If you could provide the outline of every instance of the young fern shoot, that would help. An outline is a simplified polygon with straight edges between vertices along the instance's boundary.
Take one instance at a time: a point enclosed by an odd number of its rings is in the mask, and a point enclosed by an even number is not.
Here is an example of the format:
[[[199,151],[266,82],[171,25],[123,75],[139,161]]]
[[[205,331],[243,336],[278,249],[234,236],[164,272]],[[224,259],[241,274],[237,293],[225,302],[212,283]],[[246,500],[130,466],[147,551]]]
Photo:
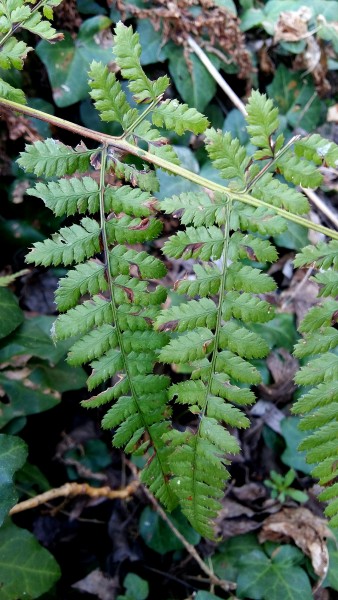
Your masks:
[[[148,460],[141,479],[169,510],[179,504],[195,529],[207,537],[214,537],[213,520],[219,510],[231,456],[240,451],[235,429],[250,425],[244,410],[256,400],[250,386],[260,383],[260,373],[251,361],[265,357],[270,352],[266,341],[250,328],[252,323],[265,323],[274,317],[274,309],[263,296],[277,288],[273,279],[264,272],[265,266],[277,260],[277,252],[270,239],[287,228],[287,218],[307,224],[308,201],[294,185],[317,186],[321,180],[318,164],[337,165],[337,146],[317,136],[285,142],[278,132],[278,111],[265,96],[253,91],[248,104],[248,133],[257,149],[251,157],[231,134],[208,129],[208,120],[194,109],[164,97],[169,81],[166,75],[152,82],[141,67],[139,36],[119,22],[114,39],[114,58],[132,93],[135,104],[130,104],[118,78],[99,62],[92,62],[89,77],[91,96],[102,120],[118,122],[122,131],[119,137],[102,136],[100,147],[89,151],[82,142],[75,150],[53,139],[27,146],[18,162],[25,170],[43,179],[27,192],[41,199],[58,216],[83,215],[81,220],[63,228],[49,240],[35,244],[27,260],[38,265],[72,265],[70,272],[61,280],[55,297],[61,315],[55,320],[54,335],[57,340],[77,336],[67,358],[72,365],[91,363],[88,389],[96,394],[81,404],[87,407],[98,407],[113,403],[103,418],[102,426],[113,430],[113,444],[130,453],[145,454]],[[227,183],[223,186],[203,180],[208,191],[181,194],[158,202],[154,196],[159,188],[155,170],[143,164],[142,159],[190,179],[194,176],[180,167],[177,154],[164,135],[165,128],[180,135],[187,131],[205,133],[208,156]],[[162,310],[167,291],[159,282],[167,271],[162,261],[151,253],[151,243],[161,233],[162,225],[155,212],[160,209],[181,219],[181,229],[164,244],[163,252],[170,260],[194,258],[194,280],[183,279],[175,284],[175,291],[182,295],[182,304]],[[326,327],[324,351],[331,349],[336,342],[333,326],[337,305],[332,299],[328,304],[314,308],[323,316],[312,318],[318,328]],[[333,407],[329,413],[320,412],[324,430],[318,436],[323,440],[322,459],[333,456],[332,425],[326,425],[329,414],[336,420]],[[338,243],[333,242],[308,258],[308,252],[299,261],[331,266]],[[170,420],[173,401],[190,409],[191,423],[182,431],[173,427]],[[164,363],[178,365],[192,377],[171,385]],[[335,365],[335,353],[330,353],[331,374],[312,382],[300,370],[299,383],[318,383],[319,394],[330,379]],[[337,292],[331,272],[315,276],[333,294]],[[338,498],[336,484],[323,494]],[[317,405],[302,404],[295,410],[307,412]],[[311,354],[316,338],[305,339]],[[134,163],[125,161],[126,154],[137,156]],[[338,460],[329,458],[328,469]],[[326,471],[323,482],[332,480]],[[331,389],[332,402],[337,401]]]

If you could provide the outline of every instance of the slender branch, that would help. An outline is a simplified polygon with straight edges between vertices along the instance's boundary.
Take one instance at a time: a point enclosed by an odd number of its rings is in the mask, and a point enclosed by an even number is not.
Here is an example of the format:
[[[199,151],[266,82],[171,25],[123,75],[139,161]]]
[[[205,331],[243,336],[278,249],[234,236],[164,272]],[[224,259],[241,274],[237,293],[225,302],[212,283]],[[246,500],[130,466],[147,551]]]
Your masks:
[[[312,189],[302,187],[301,189],[304,193],[309,199],[316,208],[321,212],[332,222],[334,226],[338,229],[338,217]]]
[[[192,49],[196,54],[212,76],[232,102],[245,117],[247,112],[244,104],[227,83],[214,66],[206,54],[202,49],[190,35],[187,39],[189,44]]]
[[[86,495],[92,498],[119,499],[126,499],[133,495],[134,495],[140,484],[139,480],[134,480],[124,488],[119,490],[113,490],[107,486],[97,488],[93,487],[86,483],[81,484],[73,482],[71,483],[67,483],[58,488],[54,488],[27,500],[18,503],[12,507],[9,513],[11,515],[30,509],[35,508],[52,500],[61,497],[72,497],[80,495]]]
[[[117,137],[97,132],[87,128],[39,111],[12,101],[1,98],[0,105],[6,106],[14,110],[35,118],[45,121],[51,124],[62,128],[84,137],[95,140],[102,144],[108,144],[121,151],[129,153],[142,159],[154,165],[193,182],[207,189],[227,195],[229,198],[234,199],[255,207],[263,207],[283,217],[288,220],[325,235],[333,239],[338,240],[338,232],[332,230],[324,226],[312,222],[304,218],[255,198],[244,192],[236,192],[222,185],[207,179],[180,166],[169,162],[142,149],[137,147],[130,143]]]
[[[236,589],[236,583],[222,580],[217,577],[203,560],[193,545],[191,545],[175,526],[167,515],[151,492],[143,485],[142,489],[154,507],[156,511],[163,520],[192,557],[197,562],[201,569],[208,577],[211,582],[215,585],[226,591],[232,590]],[[134,476],[139,477],[135,466],[128,460],[128,464]]]
[[[244,191],[247,192],[254,187],[254,186],[263,176],[267,172],[274,166],[277,162],[290,148],[295,142],[302,138],[300,135],[295,135],[297,136],[292,137],[274,157],[274,158],[267,163],[256,176],[249,181]]]
[[[130,127],[126,129],[122,135],[119,137],[122,139],[126,139],[135,129],[146,117],[159,103],[162,99],[163,98],[163,94],[156,98],[158,99],[152,101],[146,108],[130,126]]]

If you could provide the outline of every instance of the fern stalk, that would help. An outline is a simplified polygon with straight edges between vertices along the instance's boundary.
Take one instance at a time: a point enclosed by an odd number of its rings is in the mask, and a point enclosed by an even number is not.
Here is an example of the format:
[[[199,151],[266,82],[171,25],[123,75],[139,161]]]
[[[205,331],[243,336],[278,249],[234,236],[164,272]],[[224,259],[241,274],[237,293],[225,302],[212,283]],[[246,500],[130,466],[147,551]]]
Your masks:
[[[111,145],[117,150],[134,155],[148,162],[173,174],[181,177],[212,191],[221,193],[226,195],[233,200],[238,200],[243,203],[257,208],[262,207],[273,211],[277,214],[286,219],[310,230],[316,231],[325,235],[332,239],[338,240],[338,232],[280,208],[269,204],[252,196],[246,191],[241,191],[235,192],[227,187],[207,179],[180,166],[167,161],[120,138],[96,132],[90,129],[73,123],[60,118],[6,99],[0,98],[0,105],[6,106],[27,116],[36,118],[72,132],[80,136],[97,141],[101,144]]]

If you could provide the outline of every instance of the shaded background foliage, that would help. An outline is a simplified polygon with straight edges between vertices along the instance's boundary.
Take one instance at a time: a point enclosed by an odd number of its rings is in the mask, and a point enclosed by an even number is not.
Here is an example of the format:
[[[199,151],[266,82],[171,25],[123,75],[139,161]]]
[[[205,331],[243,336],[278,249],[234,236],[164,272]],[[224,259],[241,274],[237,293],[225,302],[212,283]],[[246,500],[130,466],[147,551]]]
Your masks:
[[[296,0],[270,0],[264,4],[254,0],[176,1],[115,1],[69,0],[55,9],[54,27],[64,32],[64,40],[53,45],[41,40],[28,56],[23,72],[0,70],[0,76],[25,92],[31,106],[109,134],[117,135],[116,125],[100,122],[88,97],[87,71],[92,60],[101,60],[114,70],[111,51],[113,25],[121,19],[137,28],[143,48],[142,63],[150,78],[168,73],[173,81],[168,93],[205,112],[213,126],[232,132],[246,146],[249,141],[241,113],[217,87],[213,77],[189,49],[189,34],[196,39],[239,96],[244,98],[253,86],[267,92],[280,108],[284,135],[317,131],[337,142],[338,45],[336,0],[313,0],[310,13],[303,9],[303,2]],[[309,540],[313,515],[322,516],[322,508],[315,499],[315,483],[309,476],[309,467],[296,448],[302,436],[289,410],[295,391],[292,379],[296,368],[291,352],[297,337],[296,324],[314,301],[315,285],[307,281],[301,290],[291,262],[294,254],[308,242],[308,233],[296,225],[290,225],[288,231],[274,238],[281,256],[272,273],[280,288],[272,299],[280,310],[275,320],[255,328],[274,349],[267,361],[254,361],[265,382],[257,388],[258,402],[251,411],[252,428],[239,436],[244,453],[232,464],[233,485],[229,488],[218,524],[219,535],[226,540],[219,545],[201,539],[178,512],[172,520],[192,545],[197,545],[201,554],[212,557],[214,572],[222,578],[237,581],[239,598],[313,597],[311,586],[316,578],[305,548],[299,549],[286,513],[283,521],[288,540],[262,535],[269,519],[283,505],[296,506],[290,487],[307,491],[309,514],[302,512],[304,538]],[[79,408],[79,399],[84,399],[85,370],[66,366],[67,342],[54,347],[48,334],[55,315],[54,292],[61,269],[30,268],[7,288],[0,288],[0,367],[1,413],[0,456],[9,466],[3,479],[5,492],[0,502],[0,517],[19,498],[63,484],[66,480],[118,487],[127,483],[131,471],[118,450],[111,451],[110,436],[99,430],[99,415],[91,415]],[[140,491],[129,501],[100,502],[82,498],[18,515],[0,531],[0,580],[12,570],[20,584],[17,549],[32,558],[32,578],[23,584],[28,597],[75,599],[84,597],[138,600],[155,597],[165,583],[166,598],[186,598],[197,590],[196,600],[215,599],[207,582],[200,582],[198,568]],[[68,220],[52,217],[39,200],[24,196],[32,181],[14,163],[25,142],[56,135],[63,143],[75,145],[79,140],[69,133],[1,109],[0,164],[2,195],[0,230],[3,242],[1,269],[3,275],[25,268],[27,247],[49,235]],[[176,149],[185,167],[217,181],[217,175],[210,163],[198,137],[186,134]],[[329,541],[331,564],[329,575],[317,597],[321,600],[336,597],[338,556],[334,539]],[[193,183],[177,180],[161,172],[159,197],[195,189]],[[336,174],[327,168],[322,190],[334,208],[337,187]],[[178,225],[175,219],[164,217],[164,237],[153,244],[158,253],[166,237]],[[189,264],[177,261],[170,266],[167,283],[171,285]],[[0,600],[21,598],[22,589],[0,587]],[[36,578],[37,565],[45,565],[44,577]],[[284,11],[295,11],[292,19],[283,16]],[[171,304],[179,303],[179,297],[172,293]],[[318,540],[324,536],[318,523]],[[37,40],[25,36],[33,47]],[[272,476],[275,470],[283,479]],[[173,133],[171,142],[179,143]]]

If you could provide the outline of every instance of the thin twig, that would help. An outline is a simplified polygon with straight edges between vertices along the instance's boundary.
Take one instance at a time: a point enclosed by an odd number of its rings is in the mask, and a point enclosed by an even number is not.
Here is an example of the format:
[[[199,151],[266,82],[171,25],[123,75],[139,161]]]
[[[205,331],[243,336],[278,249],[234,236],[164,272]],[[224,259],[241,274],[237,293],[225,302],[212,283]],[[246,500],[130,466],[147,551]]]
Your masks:
[[[144,486],[142,488],[145,494],[153,505],[158,515],[159,515],[182,544],[193,559],[197,562],[201,569],[208,577],[210,582],[215,585],[226,591],[232,590],[236,589],[236,583],[222,580],[217,577],[203,560],[196,550],[194,546],[190,544],[175,526],[167,515],[151,492]],[[128,464],[135,478],[139,476],[138,475],[135,465],[134,465],[128,461]]]
[[[309,199],[315,207],[331,221],[338,230],[338,218],[322,199],[317,195],[315,191],[311,189],[302,187],[301,189],[304,193]]]
[[[139,486],[140,484],[138,480],[134,480],[124,488],[119,490],[113,490],[107,486],[96,488],[85,483],[81,484],[73,482],[64,484],[64,485],[58,488],[54,488],[27,500],[21,502],[12,507],[9,513],[11,515],[30,509],[35,508],[40,505],[48,502],[53,499],[61,497],[71,497],[81,495],[86,495],[92,498],[119,499],[126,499],[133,495]]]
[[[215,80],[232,102],[245,117],[247,112],[244,104],[224,79],[219,72],[214,66],[206,54],[200,46],[196,42],[190,35],[187,40],[191,48],[199,58],[204,65]]]

